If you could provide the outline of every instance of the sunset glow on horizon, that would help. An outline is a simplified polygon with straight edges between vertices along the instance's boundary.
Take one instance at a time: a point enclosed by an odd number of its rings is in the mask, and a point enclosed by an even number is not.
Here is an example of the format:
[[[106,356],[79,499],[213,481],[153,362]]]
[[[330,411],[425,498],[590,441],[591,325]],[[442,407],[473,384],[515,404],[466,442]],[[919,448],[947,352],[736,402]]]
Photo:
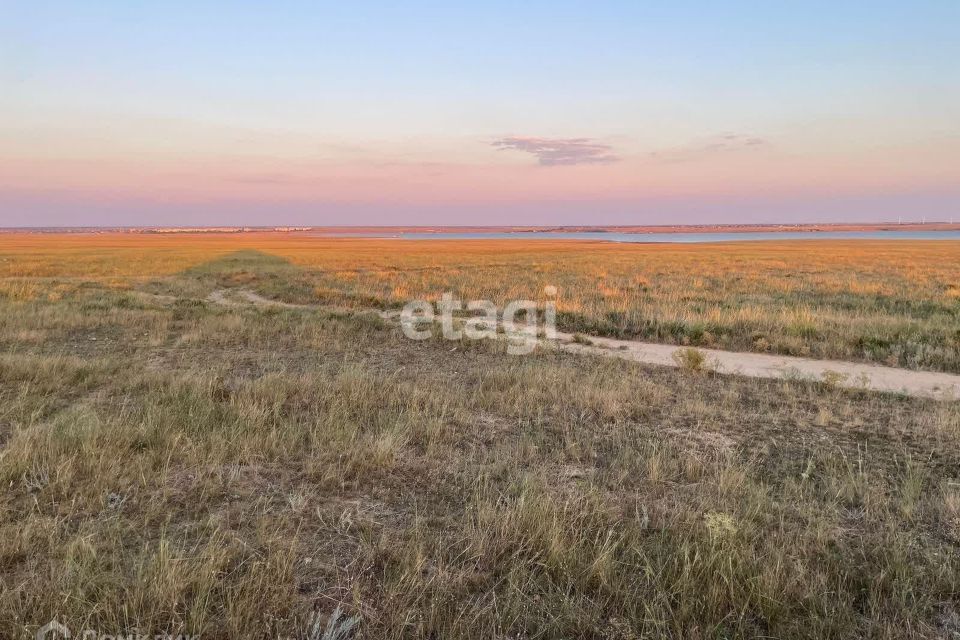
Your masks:
[[[960,4],[948,1],[809,3],[788,8],[765,3],[599,3],[476,3],[469,8],[421,3],[285,3],[263,6],[210,2],[141,6],[111,1],[89,6],[51,1],[6,8],[0,40],[0,226],[175,225],[308,225],[649,224],[914,220],[960,218],[960,42],[955,36]]]

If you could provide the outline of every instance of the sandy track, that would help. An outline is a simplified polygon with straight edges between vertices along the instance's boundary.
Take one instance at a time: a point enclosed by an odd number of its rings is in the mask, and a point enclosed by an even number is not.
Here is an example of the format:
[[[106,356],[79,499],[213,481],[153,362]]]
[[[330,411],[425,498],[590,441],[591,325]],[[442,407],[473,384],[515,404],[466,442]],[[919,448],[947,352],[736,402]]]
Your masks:
[[[916,397],[950,400],[960,399],[960,375],[938,372],[917,371],[862,363],[740,352],[735,352],[697,348],[706,358],[705,368],[721,374],[773,379],[797,379],[828,382],[839,387],[895,393]],[[558,332],[556,341],[541,340],[545,344],[552,344],[564,352],[612,357],[646,364],[675,367],[679,366],[674,354],[686,348],[671,345],[589,336],[589,345],[575,340],[573,334]],[[210,294],[208,301],[227,306],[241,306],[274,307],[292,309],[316,309],[344,313],[375,313],[383,319],[397,320],[400,312],[371,309],[357,309],[310,305],[300,305],[267,299],[253,292],[245,290],[235,291],[236,298],[231,298],[227,290],[218,290]]]
[[[209,295],[207,300],[214,303],[225,306],[250,306],[310,310],[321,310],[329,312],[346,314],[353,313],[373,313],[384,319],[398,319],[400,314],[396,311],[386,311],[374,309],[370,309],[330,306],[326,305],[307,305],[291,303],[269,299],[249,290],[239,290],[234,292],[236,298],[231,298],[229,290],[216,290]]]
[[[799,379],[827,381],[837,386],[886,392],[901,393],[911,396],[950,400],[960,399],[960,375],[938,372],[917,371],[862,363],[740,352],[734,352],[697,348],[706,358],[706,367],[718,373],[760,378]],[[604,355],[649,364],[678,367],[674,354],[685,347],[597,337],[590,337],[591,346],[575,343],[571,334],[558,333],[559,348],[568,352]]]

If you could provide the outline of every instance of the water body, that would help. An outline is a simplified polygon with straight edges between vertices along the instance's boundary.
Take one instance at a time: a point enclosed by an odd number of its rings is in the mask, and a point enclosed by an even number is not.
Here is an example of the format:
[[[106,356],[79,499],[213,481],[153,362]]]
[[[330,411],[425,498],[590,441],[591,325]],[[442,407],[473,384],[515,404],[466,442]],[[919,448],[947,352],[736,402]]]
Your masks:
[[[416,240],[491,240],[496,239],[551,240],[585,240],[630,243],[709,243],[722,242],[835,239],[840,240],[960,240],[960,231],[891,231],[819,231],[785,232],[641,233],[591,232],[479,232],[468,233],[444,232],[431,233],[427,232],[383,233],[323,233],[324,237],[390,238]]]

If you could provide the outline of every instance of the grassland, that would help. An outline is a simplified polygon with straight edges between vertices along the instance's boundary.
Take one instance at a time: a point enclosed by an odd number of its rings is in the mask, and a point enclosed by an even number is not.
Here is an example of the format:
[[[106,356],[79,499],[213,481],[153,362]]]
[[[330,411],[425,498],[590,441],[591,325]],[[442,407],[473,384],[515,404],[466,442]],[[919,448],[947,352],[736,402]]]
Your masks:
[[[960,243],[949,241],[819,241],[701,245],[625,245],[577,242],[336,240],[272,234],[251,234],[240,236],[144,237],[116,235],[99,237],[0,236],[0,274],[6,288],[29,286],[39,275],[62,287],[83,279],[123,286],[142,286],[155,276],[175,274],[238,250],[260,251],[277,259],[256,273],[234,272],[231,277],[266,296],[291,302],[398,308],[414,297],[436,298],[449,289],[464,299],[486,298],[502,304],[505,300],[541,297],[546,284],[559,287],[559,328],[571,332],[734,350],[876,362],[906,368],[960,372]],[[154,290],[178,294],[163,281]],[[190,275],[203,277],[202,266]]]
[[[735,310],[750,298],[769,344],[857,358],[890,357],[850,347],[855,333],[909,327],[917,348],[893,340],[891,349],[914,349],[910,366],[955,369],[957,347],[938,339],[956,332],[956,247],[924,242],[925,262],[907,244],[871,244],[844,256],[836,244],[688,247],[402,243],[240,236],[228,238],[0,237],[0,637],[28,637],[51,618],[104,633],[193,633],[202,638],[307,637],[314,611],[324,620],[338,607],[359,619],[357,638],[952,637],[960,626],[960,406],[793,381],[762,381],[543,351],[514,358],[497,342],[409,341],[377,316],[314,310],[219,306],[203,301],[217,287],[242,287],[285,300],[392,306],[407,297],[449,286],[466,297],[533,296],[545,283],[561,286],[567,323],[599,323],[621,302],[624,314],[658,310],[654,321],[747,323]],[[753,348],[734,328],[711,339]],[[627,282],[642,275],[648,283],[642,296],[627,295]],[[812,331],[787,331],[803,308]],[[709,301],[722,293],[736,301],[715,312]],[[598,281],[622,293],[603,296]]]

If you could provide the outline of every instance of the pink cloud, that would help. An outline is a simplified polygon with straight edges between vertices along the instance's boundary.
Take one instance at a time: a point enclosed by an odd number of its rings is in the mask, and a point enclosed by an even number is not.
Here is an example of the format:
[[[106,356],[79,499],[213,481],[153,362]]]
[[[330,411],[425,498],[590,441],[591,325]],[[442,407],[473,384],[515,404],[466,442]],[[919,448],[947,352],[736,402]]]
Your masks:
[[[545,166],[552,166],[586,164],[606,164],[620,161],[619,157],[611,153],[612,149],[609,145],[599,143],[589,138],[546,138],[515,136],[508,136],[495,141],[491,144],[502,150],[511,150],[520,151],[532,154],[537,157],[539,164]]]

